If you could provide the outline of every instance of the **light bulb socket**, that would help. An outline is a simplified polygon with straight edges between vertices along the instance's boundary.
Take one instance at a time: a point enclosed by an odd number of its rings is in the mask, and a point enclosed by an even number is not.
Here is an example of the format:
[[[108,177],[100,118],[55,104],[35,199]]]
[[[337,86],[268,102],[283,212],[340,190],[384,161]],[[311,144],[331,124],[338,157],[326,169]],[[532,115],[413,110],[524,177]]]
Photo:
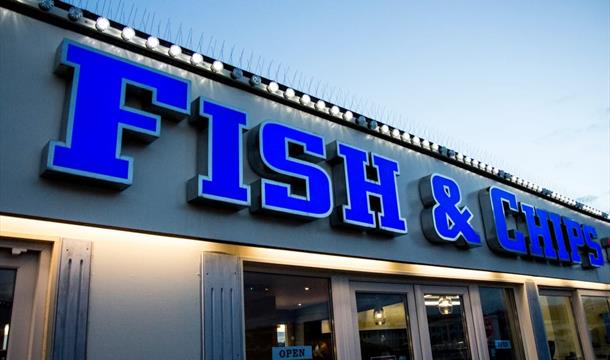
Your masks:
[[[72,22],[77,22],[81,20],[83,16],[83,13],[81,9],[73,6],[68,11],[68,16],[69,20],[74,21]]]
[[[239,80],[243,78],[244,75],[242,70],[238,68],[234,68],[231,73],[231,78],[235,80]]]
[[[257,75],[253,75],[250,79],[249,82],[251,86],[255,87],[260,86],[261,82],[262,82],[261,77]]]
[[[40,2],[39,0],[38,6],[41,10],[46,11],[50,11],[54,6],[54,1],[52,0],[41,0]]]

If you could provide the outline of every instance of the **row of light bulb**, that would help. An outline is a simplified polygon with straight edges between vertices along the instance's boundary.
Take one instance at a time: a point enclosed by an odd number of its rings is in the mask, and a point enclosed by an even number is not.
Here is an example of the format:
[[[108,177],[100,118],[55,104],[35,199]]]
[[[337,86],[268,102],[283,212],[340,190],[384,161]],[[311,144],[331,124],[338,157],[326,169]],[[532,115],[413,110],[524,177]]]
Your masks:
[[[126,25],[121,31],[120,36],[124,41],[131,42],[136,38],[136,33],[134,29]],[[110,27],[110,21],[104,17],[98,17],[95,23],[96,30],[100,32],[106,32]],[[154,36],[150,36],[144,42],[145,47],[151,50],[157,50],[160,46],[160,40]],[[179,58],[182,54],[182,49],[179,45],[173,44],[167,49],[167,54],[172,58]],[[196,66],[204,64],[204,58],[202,54],[194,52],[190,57],[189,60],[191,64]],[[215,72],[221,72],[224,68],[224,64],[217,60],[210,65],[210,69]]]
[[[314,103],[309,95],[305,94],[298,97],[294,89],[290,88],[280,92],[280,86],[276,81],[271,81],[265,87],[268,92],[316,109],[337,118],[341,118],[350,123],[355,118],[354,114],[348,110],[342,113],[338,105],[327,106],[326,102],[320,99]],[[391,127],[386,124],[379,126],[376,120],[368,120],[363,116],[359,116],[355,120],[357,124],[372,130],[376,130],[385,135],[400,139],[406,143],[440,154],[440,146],[427,140]],[[500,169],[474,159],[460,153],[455,152],[450,158],[497,176],[500,174]],[[516,184],[537,192],[542,193],[543,187],[518,177],[514,176],[507,179]],[[136,30],[126,25],[120,32],[121,39],[128,42],[133,42],[136,37]],[[111,27],[110,21],[104,17],[98,17],[95,23],[95,29],[100,32],[107,32]],[[546,194],[551,198],[572,206],[577,206],[577,201],[554,192]],[[144,42],[145,47],[150,50],[157,50],[160,46],[160,40],[154,36],[149,36]],[[204,66],[204,56],[194,51],[187,60],[194,66]],[[183,51],[179,45],[173,44],[167,49],[167,55],[173,58],[181,58]],[[208,66],[212,72],[221,73],[225,66],[220,60],[215,60]],[[581,209],[587,212],[610,219],[610,214],[606,214],[585,204]],[[40,8],[47,11],[52,7],[52,1],[44,0],[39,3]],[[251,86],[261,86],[261,78],[255,74],[250,80]],[[238,69],[231,74],[234,79],[243,78],[243,72]],[[69,13],[71,20],[76,21],[81,18],[75,15],[72,7]]]

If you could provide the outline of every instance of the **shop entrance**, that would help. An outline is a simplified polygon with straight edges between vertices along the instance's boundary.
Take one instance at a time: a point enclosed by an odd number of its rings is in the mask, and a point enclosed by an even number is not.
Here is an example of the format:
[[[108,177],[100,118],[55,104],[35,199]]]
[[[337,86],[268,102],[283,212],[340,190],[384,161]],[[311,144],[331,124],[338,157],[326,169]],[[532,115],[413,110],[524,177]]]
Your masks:
[[[468,287],[422,286],[354,282],[351,284],[353,321],[356,326],[355,342],[362,360],[405,360],[417,358],[436,359],[475,359],[479,357],[474,353],[476,348],[474,324]]]
[[[353,355],[362,360],[397,360],[422,359],[448,360],[465,359],[524,359],[523,350],[518,333],[518,326],[512,289],[501,287],[470,285],[457,286],[392,284],[361,282],[351,282],[350,287],[354,344],[357,348]]]

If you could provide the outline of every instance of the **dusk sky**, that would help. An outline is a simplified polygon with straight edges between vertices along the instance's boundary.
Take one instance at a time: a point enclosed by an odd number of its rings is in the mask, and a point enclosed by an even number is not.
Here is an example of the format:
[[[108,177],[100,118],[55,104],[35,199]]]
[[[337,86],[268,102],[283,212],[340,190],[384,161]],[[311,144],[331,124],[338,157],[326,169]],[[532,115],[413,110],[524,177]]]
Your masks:
[[[152,0],[135,2],[99,0],[79,3],[92,10],[159,36],[261,74],[347,106],[454,149],[604,211],[610,209],[610,0],[566,1],[291,1],[180,1]],[[192,29],[192,40],[187,36]]]

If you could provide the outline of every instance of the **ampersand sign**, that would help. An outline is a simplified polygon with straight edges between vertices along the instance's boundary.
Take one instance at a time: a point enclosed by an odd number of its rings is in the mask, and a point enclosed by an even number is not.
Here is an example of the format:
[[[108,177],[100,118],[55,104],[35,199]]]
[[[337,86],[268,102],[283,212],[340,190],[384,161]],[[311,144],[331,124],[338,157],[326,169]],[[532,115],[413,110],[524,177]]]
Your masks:
[[[438,174],[434,174],[423,178],[420,182],[419,187],[421,199],[425,208],[421,216],[423,230],[424,234],[429,241],[440,243],[452,242],[461,247],[472,247],[481,246],[481,238],[470,223],[473,215],[467,206],[459,207],[462,199],[458,184],[451,178]]]

